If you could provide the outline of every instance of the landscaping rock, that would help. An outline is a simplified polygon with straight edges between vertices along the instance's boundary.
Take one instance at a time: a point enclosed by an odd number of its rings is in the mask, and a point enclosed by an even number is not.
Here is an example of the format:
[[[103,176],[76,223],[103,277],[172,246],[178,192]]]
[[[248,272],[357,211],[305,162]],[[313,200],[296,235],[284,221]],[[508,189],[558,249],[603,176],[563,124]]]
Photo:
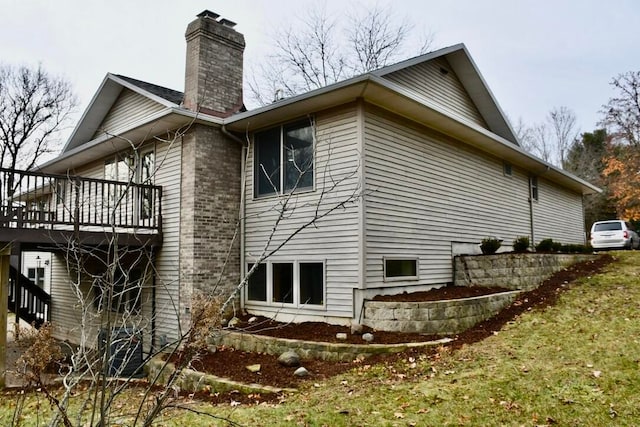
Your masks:
[[[299,367],[294,373],[295,376],[300,377],[305,377],[309,375],[309,371],[305,368],[303,367]]]
[[[363,329],[363,325],[361,324],[352,324],[351,327],[351,334],[356,334],[361,333]]]
[[[362,339],[367,342],[372,342],[374,339],[374,335],[370,333],[366,333],[362,335]]]
[[[260,371],[261,367],[261,365],[259,364],[253,364],[255,365],[250,365],[245,367],[251,372],[256,373]]]
[[[300,358],[298,354],[294,351],[289,350],[283,353],[278,357],[278,361],[281,365],[289,367],[299,366],[300,364]]]
[[[347,334],[345,333],[337,333],[336,335],[336,339],[341,340],[347,340]]]
[[[227,325],[229,327],[234,327],[240,324],[240,319],[236,317],[232,317],[234,318],[230,319]]]
[[[258,320],[257,317],[254,316],[248,319],[248,323],[250,324],[254,323]]]

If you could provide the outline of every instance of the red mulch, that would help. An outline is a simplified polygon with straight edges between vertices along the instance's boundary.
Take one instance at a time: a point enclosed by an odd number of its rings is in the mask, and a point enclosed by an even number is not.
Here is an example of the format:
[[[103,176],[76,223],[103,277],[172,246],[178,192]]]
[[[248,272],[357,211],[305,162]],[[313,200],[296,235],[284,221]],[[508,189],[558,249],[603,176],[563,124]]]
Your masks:
[[[266,384],[277,387],[295,387],[306,381],[316,381],[336,375],[360,364],[359,361],[343,362],[304,361],[303,365],[309,370],[310,374],[307,378],[298,378],[293,375],[294,368],[288,368],[278,365],[276,356],[238,351],[228,348],[221,348],[218,352],[206,355],[193,364],[193,368],[211,373],[215,375],[249,383]],[[454,341],[445,345],[453,349],[484,339],[523,312],[534,309],[542,309],[555,303],[560,293],[569,288],[569,284],[576,279],[598,273],[605,266],[615,260],[612,255],[600,255],[596,260],[576,264],[555,274],[535,290],[521,294],[515,302],[493,317],[454,337]],[[336,332],[347,332],[350,342],[362,343],[361,334],[351,335],[349,328],[309,322],[298,324],[283,324],[260,318],[251,328],[265,335],[315,341],[335,341]],[[247,396],[237,393],[225,393],[221,394],[197,393],[195,397],[215,403],[224,403],[233,400],[242,403],[250,404],[278,400],[278,396],[254,394]],[[416,300],[450,299],[470,295],[459,293],[470,291],[451,287],[447,287],[432,291],[400,295],[397,300],[407,301]],[[432,348],[407,350],[407,352],[389,355],[377,356],[367,359],[366,364],[387,363],[421,355],[433,355],[436,350]],[[386,333],[374,331],[375,343],[423,341],[434,338],[418,334]],[[251,373],[246,366],[260,363],[261,368],[259,373]],[[248,315],[240,326],[246,331]],[[479,290],[473,288],[470,292],[474,293]],[[386,300],[397,301],[385,296]]]

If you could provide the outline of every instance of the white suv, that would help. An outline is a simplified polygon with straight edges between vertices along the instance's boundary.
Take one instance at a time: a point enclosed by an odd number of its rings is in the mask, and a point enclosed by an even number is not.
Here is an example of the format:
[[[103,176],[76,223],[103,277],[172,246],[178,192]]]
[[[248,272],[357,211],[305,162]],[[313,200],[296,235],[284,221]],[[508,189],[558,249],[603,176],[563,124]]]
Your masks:
[[[640,245],[640,237],[629,223],[621,220],[611,220],[607,221],[601,221],[595,222],[592,226],[590,234],[590,242],[593,249],[637,249]]]

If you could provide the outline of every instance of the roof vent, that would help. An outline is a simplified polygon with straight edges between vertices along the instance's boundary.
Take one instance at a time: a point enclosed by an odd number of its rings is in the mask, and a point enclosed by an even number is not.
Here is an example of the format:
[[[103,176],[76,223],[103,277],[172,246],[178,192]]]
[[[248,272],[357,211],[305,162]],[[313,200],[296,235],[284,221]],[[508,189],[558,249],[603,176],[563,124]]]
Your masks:
[[[231,28],[234,28],[236,25],[236,23],[227,19],[223,18],[218,22],[224,26]]]
[[[208,10],[204,10],[204,11],[197,15],[197,17],[204,18],[210,18],[214,20],[216,20],[220,15],[215,13]]]

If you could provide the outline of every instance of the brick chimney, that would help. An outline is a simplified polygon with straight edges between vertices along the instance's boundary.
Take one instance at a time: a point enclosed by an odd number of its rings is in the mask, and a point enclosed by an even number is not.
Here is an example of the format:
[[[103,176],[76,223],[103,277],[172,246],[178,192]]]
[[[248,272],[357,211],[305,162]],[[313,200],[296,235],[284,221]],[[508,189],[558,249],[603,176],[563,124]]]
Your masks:
[[[243,53],[245,46],[244,36],[234,30],[235,23],[226,19],[220,19],[218,14],[206,10],[199,14],[195,20],[188,25],[185,35],[187,44],[184,101],[184,106],[189,109],[221,117],[227,117],[240,110],[243,106],[242,88],[243,68]]]

